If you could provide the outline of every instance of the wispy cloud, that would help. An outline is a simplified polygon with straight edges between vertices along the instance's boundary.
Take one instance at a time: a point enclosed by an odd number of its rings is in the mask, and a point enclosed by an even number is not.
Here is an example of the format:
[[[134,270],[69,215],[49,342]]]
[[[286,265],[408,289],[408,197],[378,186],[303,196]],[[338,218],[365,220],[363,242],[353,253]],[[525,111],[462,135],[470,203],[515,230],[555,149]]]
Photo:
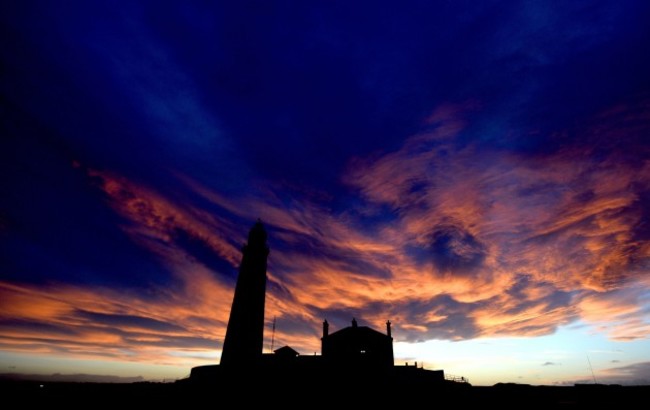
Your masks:
[[[640,362],[629,365],[609,368],[595,372],[596,382],[604,384],[640,385],[643,386],[647,386],[650,382],[650,362]],[[576,380],[575,383],[591,383],[595,381],[592,379]]]
[[[470,316],[474,318],[478,334],[505,334],[538,335],[552,332],[557,326],[579,318],[595,321],[587,304],[593,299],[605,304],[610,298],[612,311],[602,308],[597,316],[609,322],[623,313],[632,317],[612,326],[630,338],[646,337],[648,333],[640,300],[648,289],[641,275],[650,255],[647,244],[638,237],[645,231],[642,202],[650,182],[650,167],[646,161],[619,161],[623,157],[632,155],[623,144],[611,144],[612,139],[634,139],[642,122],[646,128],[649,120],[632,108],[604,114],[580,132],[609,143],[611,150],[595,157],[591,149],[575,144],[544,155],[529,155],[484,149],[478,143],[470,144],[463,139],[463,121],[468,108],[464,106],[445,106],[431,116],[431,130],[411,138],[397,151],[369,161],[354,161],[346,181],[361,192],[371,207],[388,206],[395,220],[384,229],[382,237],[391,240],[404,254],[400,264],[403,279],[408,266],[418,273],[422,281],[432,284],[456,301],[469,304]],[[470,274],[471,286],[465,281]]]
[[[165,363],[202,363],[201,352],[219,349],[225,333],[241,246],[251,222],[261,216],[269,229],[271,249],[266,317],[277,319],[276,344],[289,344],[304,352],[317,351],[321,319],[328,318],[334,328],[345,326],[353,316],[378,329],[388,318],[394,322],[396,339],[413,342],[434,339],[462,340],[484,336],[536,336],[550,334],[559,327],[579,319],[599,327],[614,340],[646,339],[650,333],[647,317],[648,282],[644,275],[650,256],[645,222],[650,179],[650,164],[616,144],[598,156],[575,143],[542,155],[495,151],[464,140],[468,111],[480,109],[474,104],[443,106],[432,114],[423,132],[408,139],[401,148],[387,154],[352,160],[343,180],[358,195],[355,207],[340,212],[300,195],[278,197],[273,185],[242,197],[226,196],[184,175],[176,174],[186,190],[168,194],[105,171],[87,170],[94,185],[105,193],[108,205],[123,218],[122,229],[136,245],[148,250],[173,277],[173,287],[152,286],[149,294],[58,284],[48,286],[1,283],[0,347],[7,350],[117,357]],[[596,119],[580,132],[603,141],[625,137],[650,120],[619,108]],[[619,161],[628,155],[637,160]]]

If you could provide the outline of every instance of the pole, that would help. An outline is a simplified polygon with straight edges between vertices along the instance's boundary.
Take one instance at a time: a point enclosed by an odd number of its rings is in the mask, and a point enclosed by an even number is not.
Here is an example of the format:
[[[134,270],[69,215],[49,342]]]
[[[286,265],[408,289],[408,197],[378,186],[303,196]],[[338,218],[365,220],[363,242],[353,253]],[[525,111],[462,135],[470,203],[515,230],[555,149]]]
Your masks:
[[[593,369],[588,355],[587,353],[587,358],[592,375],[592,376],[594,383],[594,384],[598,384],[597,383]]]
[[[274,337],[276,326],[276,317],[274,316],[272,327],[272,334],[271,349],[271,353],[273,353],[274,345]]]

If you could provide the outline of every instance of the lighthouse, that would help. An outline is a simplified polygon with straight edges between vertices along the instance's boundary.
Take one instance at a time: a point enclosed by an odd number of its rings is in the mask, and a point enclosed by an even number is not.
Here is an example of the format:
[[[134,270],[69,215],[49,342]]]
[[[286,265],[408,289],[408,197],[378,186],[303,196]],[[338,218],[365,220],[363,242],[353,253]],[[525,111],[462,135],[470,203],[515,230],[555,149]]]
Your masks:
[[[242,248],[242,259],[240,267],[220,363],[224,367],[234,367],[259,363],[263,350],[263,338],[267,261],[269,250],[267,243],[267,234],[262,223],[259,219],[249,232],[247,244]]]

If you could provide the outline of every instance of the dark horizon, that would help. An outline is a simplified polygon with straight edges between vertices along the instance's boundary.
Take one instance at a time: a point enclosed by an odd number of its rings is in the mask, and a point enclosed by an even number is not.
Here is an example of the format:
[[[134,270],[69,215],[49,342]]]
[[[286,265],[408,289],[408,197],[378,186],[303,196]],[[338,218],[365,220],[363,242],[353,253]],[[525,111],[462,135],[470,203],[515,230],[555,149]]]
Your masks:
[[[259,396],[254,399],[249,396],[238,394],[236,385],[222,385],[219,396],[215,399],[215,386],[172,383],[163,384],[143,382],[128,384],[66,383],[33,384],[22,382],[5,382],[0,380],[0,387],[8,389],[5,397],[9,400],[16,400],[25,405],[38,406],[65,404],[69,405],[84,404],[100,401],[106,405],[118,405],[126,403],[130,405],[162,406],[179,405],[203,406],[207,402],[241,404],[259,402],[259,397],[266,397],[275,402],[281,401],[286,408],[302,408],[319,396],[332,402],[344,402],[349,407],[367,408],[367,406],[397,406],[407,404],[414,406],[430,405],[434,402],[464,406],[498,406],[508,408],[525,404],[533,404],[547,408],[581,408],[606,405],[633,406],[644,400],[650,391],[650,386],[581,385],[568,387],[503,384],[487,387],[465,386],[461,388],[436,389],[418,385],[406,386],[370,386],[364,383],[343,384],[335,383],[319,385],[318,393],[310,390],[306,380],[293,386],[300,390],[288,392],[282,388],[287,386],[280,382],[263,383],[258,386],[249,385]]]

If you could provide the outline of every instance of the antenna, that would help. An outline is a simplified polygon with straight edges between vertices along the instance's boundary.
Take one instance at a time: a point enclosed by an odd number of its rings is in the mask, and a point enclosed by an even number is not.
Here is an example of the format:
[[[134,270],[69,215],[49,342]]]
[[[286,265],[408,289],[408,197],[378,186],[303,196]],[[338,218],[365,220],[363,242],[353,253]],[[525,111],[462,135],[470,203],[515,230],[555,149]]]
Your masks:
[[[272,327],[272,332],[271,349],[271,353],[273,353],[274,343],[274,337],[276,326],[276,317],[274,316]]]
[[[592,375],[594,383],[594,384],[598,384],[597,383],[593,369],[588,355],[587,353],[587,358]]]

